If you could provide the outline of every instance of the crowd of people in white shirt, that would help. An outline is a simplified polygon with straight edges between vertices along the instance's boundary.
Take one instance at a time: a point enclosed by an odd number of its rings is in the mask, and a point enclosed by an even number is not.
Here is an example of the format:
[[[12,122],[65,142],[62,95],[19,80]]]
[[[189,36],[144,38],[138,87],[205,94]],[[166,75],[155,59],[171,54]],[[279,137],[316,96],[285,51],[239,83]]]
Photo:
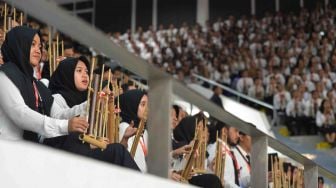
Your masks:
[[[179,28],[172,24],[166,29],[161,24],[156,31],[151,27],[146,31],[139,27],[133,36],[129,30],[125,34],[118,33],[111,34],[111,40],[151,63],[172,74],[178,79],[187,83],[195,81],[191,74],[194,73],[216,81],[222,84],[227,85],[247,95],[274,105],[280,117],[283,116],[291,134],[316,134],[320,127],[324,127],[320,109],[322,100],[328,100],[332,105],[336,99],[336,55],[334,39],[336,35],[336,26],[334,22],[336,15],[336,10],[330,6],[318,6],[312,11],[303,8],[297,13],[286,14],[279,12],[272,14],[267,12],[263,18],[242,16],[238,18],[231,15],[225,19],[219,18],[212,22],[208,21],[204,26],[197,24],[192,26],[184,23]],[[298,124],[308,118],[311,125],[303,124],[299,126]],[[332,117],[336,109],[332,106]],[[329,143],[334,143],[333,138]]]

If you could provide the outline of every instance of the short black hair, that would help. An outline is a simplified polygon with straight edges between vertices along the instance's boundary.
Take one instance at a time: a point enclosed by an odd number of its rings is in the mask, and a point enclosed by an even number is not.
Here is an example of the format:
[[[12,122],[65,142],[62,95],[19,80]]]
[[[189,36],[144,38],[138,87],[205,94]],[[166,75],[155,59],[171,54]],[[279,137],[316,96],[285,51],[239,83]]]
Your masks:
[[[318,178],[318,182],[322,182],[320,183],[324,184],[324,178],[320,176]]]

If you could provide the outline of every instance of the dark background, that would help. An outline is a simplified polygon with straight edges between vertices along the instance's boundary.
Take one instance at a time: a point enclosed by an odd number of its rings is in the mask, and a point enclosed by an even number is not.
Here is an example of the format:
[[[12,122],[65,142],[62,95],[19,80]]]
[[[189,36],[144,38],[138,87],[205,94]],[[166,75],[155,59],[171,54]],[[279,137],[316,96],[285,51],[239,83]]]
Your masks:
[[[131,21],[131,4],[132,0],[96,0],[96,17],[95,22],[96,26],[106,32],[114,32],[118,31],[123,33],[128,29],[130,29]],[[158,27],[161,23],[166,28],[171,24],[179,26],[184,22],[192,25],[196,23],[196,12],[197,0],[158,0]],[[210,21],[213,21],[220,17],[224,19],[231,15],[238,17],[245,15],[250,16],[251,7],[250,0],[209,0],[209,17]],[[152,24],[152,4],[153,0],[137,0],[136,13],[136,27],[142,26],[145,31]],[[275,0],[256,0],[256,16],[260,17],[264,16],[266,12],[275,13]],[[300,0],[280,0],[280,9],[282,13],[297,12],[300,10]],[[304,0],[305,8],[312,10],[316,8],[317,2],[324,6],[324,0]],[[78,3],[77,8],[93,7],[91,2],[85,2],[83,3]],[[92,16],[90,13],[78,15],[91,23]],[[72,10],[73,6],[72,4],[62,5],[69,10]],[[334,7],[336,6],[336,0],[330,0],[330,4]]]

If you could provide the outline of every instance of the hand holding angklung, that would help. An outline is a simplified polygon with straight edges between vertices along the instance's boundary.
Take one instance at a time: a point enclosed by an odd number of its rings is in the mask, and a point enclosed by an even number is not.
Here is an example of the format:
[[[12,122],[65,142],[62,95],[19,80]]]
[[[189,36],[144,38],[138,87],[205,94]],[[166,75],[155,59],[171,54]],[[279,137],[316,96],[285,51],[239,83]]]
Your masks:
[[[71,119],[70,119],[68,123],[68,132],[75,132],[84,133],[86,129],[87,129],[89,125],[85,118],[83,117],[75,117]]]

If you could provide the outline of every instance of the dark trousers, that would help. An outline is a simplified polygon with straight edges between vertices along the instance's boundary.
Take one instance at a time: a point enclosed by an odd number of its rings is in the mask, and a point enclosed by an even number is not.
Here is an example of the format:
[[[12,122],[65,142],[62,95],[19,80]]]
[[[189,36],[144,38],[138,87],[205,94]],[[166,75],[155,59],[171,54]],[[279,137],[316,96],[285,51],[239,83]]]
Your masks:
[[[216,175],[212,174],[203,174],[201,175],[193,176],[189,181],[190,184],[205,188],[221,188],[223,187],[220,180]]]
[[[304,118],[302,117],[295,117],[287,116],[286,121],[286,125],[291,135],[300,135],[304,134],[304,123],[305,125]]]
[[[139,169],[135,162],[127,150],[124,146],[118,143],[113,144],[109,144],[106,149],[102,151],[100,148],[95,149],[91,149],[89,144],[83,143],[79,139],[79,133],[72,133],[68,135],[52,138],[45,139],[43,144],[60,149],[77,154],[85,156],[117,165],[132,169],[139,170]]]

